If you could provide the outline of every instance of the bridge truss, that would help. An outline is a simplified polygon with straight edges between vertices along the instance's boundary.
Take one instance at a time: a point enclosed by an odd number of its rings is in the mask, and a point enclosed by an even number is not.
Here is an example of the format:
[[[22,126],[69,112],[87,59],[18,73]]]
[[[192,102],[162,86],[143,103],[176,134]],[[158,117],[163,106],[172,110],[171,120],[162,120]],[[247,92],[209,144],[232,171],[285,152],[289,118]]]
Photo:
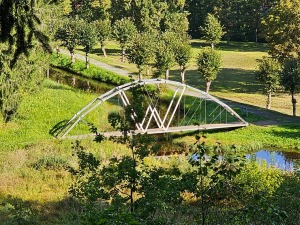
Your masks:
[[[147,80],[134,81],[117,87],[101,95],[92,101],[76,113],[62,128],[57,134],[58,138],[75,137],[83,137],[90,134],[89,128],[90,124],[97,128],[97,131],[105,136],[118,136],[123,134],[113,129],[108,122],[108,109],[121,115],[125,113],[125,108],[135,104],[135,100],[130,91],[135,88],[139,88],[139,98],[143,94],[142,103],[138,112],[133,108],[131,108],[130,116],[134,122],[134,126],[131,133],[142,133],[155,134],[162,133],[188,131],[230,128],[245,127],[249,124],[226,104],[214,97],[202,91],[182,83],[169,80],[159,79],[145,79]]]

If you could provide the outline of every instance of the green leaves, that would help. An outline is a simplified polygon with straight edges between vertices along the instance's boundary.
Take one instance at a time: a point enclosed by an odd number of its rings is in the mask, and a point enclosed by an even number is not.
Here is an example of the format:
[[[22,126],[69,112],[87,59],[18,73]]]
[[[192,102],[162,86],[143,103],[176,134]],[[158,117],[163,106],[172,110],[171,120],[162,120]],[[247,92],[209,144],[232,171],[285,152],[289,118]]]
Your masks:
[[[200,31],[202,32],[204,36],[202,37],[209,43],[210,43],[212,48],[214,48],[214,45],[218,44],[220,41],[222,37],[226,32],[223,31],[223,28],[217,18],[213,15],[209,13],[208,12],[206,19],[205,18],[205,23],[203,27],[200,27]]]
[[[221,64],[221,57],[219,53],[213,49],[209,48],[203,48],[198,55],[197,60],[198,71],[199,71],[202,78],[207,82],[206,87],[206,92],[210,91],[209,90],[210,84],[216,77],[218,72],[219,72]]]

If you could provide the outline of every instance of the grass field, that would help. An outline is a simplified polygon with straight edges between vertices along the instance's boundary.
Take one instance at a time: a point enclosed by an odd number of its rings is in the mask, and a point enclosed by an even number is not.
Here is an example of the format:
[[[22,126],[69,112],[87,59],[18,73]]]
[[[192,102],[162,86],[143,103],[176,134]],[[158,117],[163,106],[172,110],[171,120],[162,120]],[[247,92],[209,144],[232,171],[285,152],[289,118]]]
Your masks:
[[[69,197],[67,192],[71,181],[70,175],[65,171],[64,167],[75,163],[72,154],[72,140],[55,140],[51,134],[51,129],[58,123],[69,118],[83,106],[94,99],[96,95],[76,90],[49,80],[45,80],[43,89],[38,94],[25,96],[23,101],[19,108],[19,114],[12,122],[5,124],[0,120],[0,225],[10,219],[17,218],[21,215],[33,217],[42,224],[66,224],[63,218],[76,207]],[[212,84],[211,94],[223,98],[264,108],[266,96],[262,94],[262,88],[254,79],[254,72],[257,66],[256,60],[266,55],[266,48],[263,44],[247,43],[229,43],[222,42],[218,47],[222,55],[223,67],[218,77]],[[299,138],[300,132],[299,125],[293,123],[292,125],[263,127],[252,125],[246,128],[225,132],[221,131],[205,133],[209,143],[219,141],[226,145],[236,144],[238,146],[245,146],[249,151],[264,146],[292,149],[296,151],[300,149],[300,142]],[[97,158],[125,154],[129,151],[123,146],[107,141],[100,145],[90,140],[83,140],[82,144],[88,151],[94,153]],[[119,47],[113,42],[108,42],[107,49],[108,57],[103,59],[97,47],[91,57],[133,72],[137,71],[135,65],[126,63],[121,65]],[[273,110],[287,114],[291,113],[290,100],[288,94],[280,93],[273,97]],[[196,70],[194,59],[192,58],[186,76],[187,84],[204,90],[204,82],[200,80]],[[194,135],[184,135],[180,134],[174,141],[189,145],[195,141]],[[194,57],[204,43],[195,39],[192,43]],[[179,80],[179,72],[175,66],[171,72],[171,79]],[[259,117],[255,120],[263,120],[267,119]]]
[[[263,87],[255,79],[255,70],[257,70],[258,64],[258,60],[267,55],[267,48],[265,44],[259,43],[254,43],[222,42],[215,48],[220,51],[222,59],[222,68],[217,77],[212,83],[210,93],[214,96],[234,101],[265,108],[266,106],[266,96],[263,92]],[[100,46],[96,46],[91,55],[92,58],[129,71],[136,74],[138,70],[134,64],[129,64],[128,62],[122,63],[120,55],[121,51],[117,44],[112,41],[108,41],[106,46],[108,57],[103,57]],[[196,68],[196,58],[200,48],[208,45],[204,42],[200,40],[192,40],[192,57],[188,65],[186,73],[186,83],[202,90],[206,89],[204,80],[201,80]],[[272,110],[274,110],[288,115],[292,115],[292,106],[290,96],[285,93],[277,93],[273,95],[272,104]],[[180,81],[179,68],[175,65],[170,72],[170,79]],[[77,52],[82,53],[80,47]]]

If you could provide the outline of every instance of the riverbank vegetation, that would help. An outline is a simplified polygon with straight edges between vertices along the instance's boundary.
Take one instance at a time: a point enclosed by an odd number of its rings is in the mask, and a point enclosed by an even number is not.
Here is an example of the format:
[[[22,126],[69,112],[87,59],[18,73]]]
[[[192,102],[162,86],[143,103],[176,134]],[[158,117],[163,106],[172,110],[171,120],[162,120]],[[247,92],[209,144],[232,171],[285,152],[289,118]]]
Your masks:
[[[295,1],[254,1],[218,2],[202,0],[173,1],[158,2],[150,0],[140,5],[127,2],[118,5],[114,0],[101,2],[90,0],[79,2],[71,0],[51,1],[32,1],[0,0],[0,91],[0,107],[2,116],[0,122],[0,224],[11,224],[139,224],[144,225],[167,224],[298,224],[300,219],[299,208],[299,160],[295,160],[295,171],[283,171],[264,162],[258,163],[254,158],[246,159],[243,155],[263,147],[299,152],[300,144],[299,118],[296,114],[296,95],[299,83],[290,82],[299,79],[299,40],[295,38],[298,31],[299,3]],[[51,45],[55,47],[62,45],[73,55],[74,51],[85,56],[85,62],[71,60],[64,56],[52,55],[51,65],[89,78],[119,85],[130,80],[89,64],[90,57],[147,77],[165,76],[172,80],[181,81],[200,89],[204,89],[206,80],[201,80],[195,60],[203,47],[210,45],[220,52],[222,67],[211,87],[210,93],[231,103],[234,109],[250,122],[257,124],[236,130],[154,136],[140,136],[104,139],[99,133],[96,140],[59,140],[54,138],[57,129],[75,113],[98,95],[89,91],[87,92],[43,78],[48,65],[48,53]],[[267,55],[278,58],[284,69],[279,73],[285,86],[272,95],[272,110],[265,110],[263,86],[255,80],[255,70],[259,69],[257,60]],[[223,41],[211,43],[196,39],[190,39],[189,35],[207,37],[205,19],[206,15],[213,15],[215,23],[222,30]],[[114,112],[109,118],[94,117],[106,124],[111,123],[126,134],[131,119]],[[108,103],[104,108],[108,113],[114,107]],[[130,61],[136,65],[126,63],[126,54],[130,54]],[[134,39],[137,30],[143,39]],[[287,103],[288,93],[292,94],[292,102]],[[294,117],[290,117],[292,105]]]

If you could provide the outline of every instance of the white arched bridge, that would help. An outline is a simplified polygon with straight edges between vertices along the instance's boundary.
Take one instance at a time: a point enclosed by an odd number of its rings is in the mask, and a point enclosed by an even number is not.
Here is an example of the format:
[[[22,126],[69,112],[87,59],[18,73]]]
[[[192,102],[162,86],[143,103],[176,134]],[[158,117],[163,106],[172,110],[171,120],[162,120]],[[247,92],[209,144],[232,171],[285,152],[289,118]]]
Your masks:
[[[108,121],[108,116],[111,112],[120,115],[125,115],[125,109],[133,105],[137,105],[137,101],[141,101],[137,108],[131,107],[130,116],[133,122],[130,132],[135,134],[142,133],[154,134],[175,132],[218,129],[243,127],[249,124],[226,104],[214,97],[202,91],[182,83],[161,79],[146,79],[124,84],[113,89],[101,95],[80,110],[67,122],[62,127],[56,135],[58,138],[77,137],[83,137],[90,134],[90,125],[97,129],[97,132],[107,136],[119,136],[123,133],[115,130]],[[134,95],[133,89],[138,90]]]

